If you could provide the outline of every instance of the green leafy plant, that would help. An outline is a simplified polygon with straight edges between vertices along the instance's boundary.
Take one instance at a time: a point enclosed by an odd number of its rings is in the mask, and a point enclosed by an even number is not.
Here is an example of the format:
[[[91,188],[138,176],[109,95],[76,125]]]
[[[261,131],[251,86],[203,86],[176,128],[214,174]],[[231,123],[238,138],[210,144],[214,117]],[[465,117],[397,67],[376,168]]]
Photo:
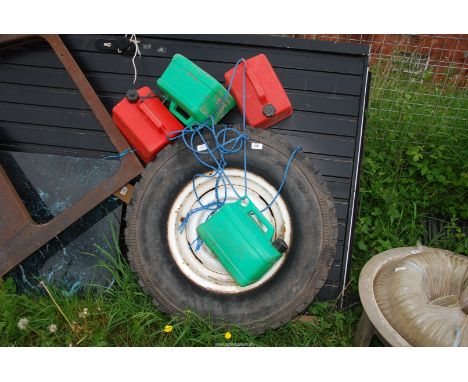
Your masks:
[[[468,110],[468,100],[465,89],[450,87],[442,92],[438,86],[432,86],[430,74],[424,75],[424,81],[412,81],[398,73],[388,73],[384,77],[378,67],[377,74],[374,78],[371,106],[368,115],[364,157],[362,167],[359,208],[355,233],[355,245],[353,251],[352,286],[355,290],[360,270],[365,262],[375,254],[394,247],[415,245],[418,240],[427,245],[438,246],[464,254],[468,254],[467,238],[461,227],[468,219],[468,162],[465,157],[468,143],[467,115],[460,114],[460,110]],[[442,226],[440,234],[429,238],[426,221],[431,218],[437,218]]]

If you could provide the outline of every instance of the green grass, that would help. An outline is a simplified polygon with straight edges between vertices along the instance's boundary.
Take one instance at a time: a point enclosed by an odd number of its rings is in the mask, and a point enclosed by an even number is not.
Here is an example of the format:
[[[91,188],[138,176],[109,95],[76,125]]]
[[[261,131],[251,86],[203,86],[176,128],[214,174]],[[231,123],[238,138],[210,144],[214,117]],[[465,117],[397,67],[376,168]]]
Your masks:
[[[333,303],[315,303],[308,311],[318,319],[315,324],[296,322],[292,322],[277,330],[271,330],[260,336],[253,337],[241,329],[229,325],[215,328],[210,323],[189,312],[182,316],[172,319],[156,310],[151,301],[140,289],[130,268],[116,245],[115,254],[106,253],[108,261],[106,265],[115,281],[112,288],[97,290],[82,295],[66,296],[59,289],[47,287],[66,317],[62,316],[50,297],[46,294],[17,294],[13,280],[9,279],[0,284],[0,346],[181,346],[349,346],[355,323],[358,318],[358,312],[354,311],[350,314],[334,309]],[[20,318],[26,318],[29,322],[25,329],[21,330],[18,326]],[[57,332],[51,333],[47,327],[52,324],[57,325]],[[164,330],[167,325],[172,326],[173,330],[167,334]],[[230,340],[225,339],[224,335],[228,330],[232,336]],[[83,315],[85,307],[88,313]]]
[[[468,220],[468,163],[466,159],[468,107],[466,89],[447,88],[431,85],[431,73],[427,72],[420,78],[404,74],[400,68],[387,65],[374,68],[373,87],[360,184],[360,206],[357,219],[351,276],[350,291],[355,293],[360,270],[366,261],[373,255],[389,248],[415,244],[419,240],[428,245],[437,246],[468,254],[468,239],[461,229],[461,222]],[[261,346],[350,346],[361,308],[358,304],[344,311],[336,308],[334,303],[315,303],[307,311],[317,319],[315,324],[293,322],[257,337],[252,337],[242,330],[234,327],[214,328],[208,320],[203,320],[192,313],[173,319],[157,311],[148,297],[143,294],[118,247],[114,244],[115,254],[106,253],[111,262],[107,266],[115,279],[112,288],[90,291],[83,295],[66,296],[58,289],[50,290],[73,327],[72,329],[47,294],[18,294],[11,279],[0,283],[0,346],[66,346],[70,344],[84,346],[224,346],[228,345]],[[433,216],[445,222],[440,234],[425,241],[424,219]],[[27,318],[30,322],[23,331],[17,325],[20,318]],[[58,330],[53,334],[47,329],[50,324],[57,324]],[[233,333],[230,341],[223,338],[226,331]],[[166,325],[174,326],[171,333],[163,332]],[[88,315],[79,314],[84,308],[88,308]]]

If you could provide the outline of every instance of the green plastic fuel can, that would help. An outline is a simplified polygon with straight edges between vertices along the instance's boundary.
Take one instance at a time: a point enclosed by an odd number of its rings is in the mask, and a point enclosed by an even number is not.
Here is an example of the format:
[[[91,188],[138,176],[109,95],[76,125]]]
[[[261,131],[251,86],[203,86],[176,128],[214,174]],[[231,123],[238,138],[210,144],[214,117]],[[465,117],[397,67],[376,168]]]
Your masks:
[[[245,197],[233,203],[226,203],[208,220],[198,226],[197,231],[200,238],[221,263],[237,283],[241,286],[247,286],[257,281],[280,259],[282,255],[272,242],[275,233],[274,228],[249,198]]]
[[[170,101],[169,109],[183,124],[188,125],[195,122],[203,122],[212,115],[217,124],[236,104],[234,99],[219,82],[191,61],[180,54],[175,54],[170,63],[162,75],[158,80],[157,83],[162,92]]]

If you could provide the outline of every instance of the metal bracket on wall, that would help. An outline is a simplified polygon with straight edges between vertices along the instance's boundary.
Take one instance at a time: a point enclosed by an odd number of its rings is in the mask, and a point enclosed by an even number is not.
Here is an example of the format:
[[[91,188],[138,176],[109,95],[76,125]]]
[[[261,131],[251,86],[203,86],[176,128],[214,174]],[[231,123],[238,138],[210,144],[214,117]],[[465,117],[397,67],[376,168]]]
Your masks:
[[[120,167],[114,175],[106,179],[98,186],[91,190],[75,203],[45,224],[37,224],[32,219],[2,166],[0,164],[0,277],[5,274],[54,237],[142,172],[143,167],[138,159],[132,152],[120,158]],[[119,153],[129,147],[128,143],[114,124],[111,117],[67,48],[58,35],[0,35],[0,49],[4,49],[27,41],[40,39],[46,41],[51,47],[61,62],[113,144]]]

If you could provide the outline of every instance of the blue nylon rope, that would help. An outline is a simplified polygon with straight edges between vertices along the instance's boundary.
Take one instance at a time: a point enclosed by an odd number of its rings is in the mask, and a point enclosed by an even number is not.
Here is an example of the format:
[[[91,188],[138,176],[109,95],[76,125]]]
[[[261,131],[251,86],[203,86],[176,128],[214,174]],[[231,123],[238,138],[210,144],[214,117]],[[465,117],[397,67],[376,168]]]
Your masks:
[[[240,63],[244,63],[242,75],[242,103],[243,107],[242,120],[242,130],[237,129],[223,125],[216,125],[212,114],[204,123],[192,123],[181,130],[172,132],[167,138],[171,140],[182,139],[185,145],[193,154],[198,163],[213,173],[209,175],[202,173],[195,174],[192,179],[192,185],[198,206],[189,211],[179,226],[181,233],[192,215],[201,211],[210,211],[207,220],[223,206],[227,199],[227,185],[231,188],[239,199],[246,197],[248,193],[247,174],[247,143],[249,139],[246,127],[246,60],[242,58],[236,62],[231,79],[225,94],[218,102],[219,106],[215,114],[222,105],[229,94]],[[244,196],[240,196],[225,172],[225,168],[228,163],[226,157],[237,153],[243,150]],[[196,188],[196,181],[200,178],[215,179],[215,202],[203,204]],[[289,159],[280,185],[276,194],[272,200],[262,211],[263,212],[274,204],[284,186],[291,163],[295,156],[302,148],[296,147]],[[202,241],[197,237],[190,245],[196,244],[196,251],[201,247]],[[212,139],[214,143],[211,148],[208,142],[208,138]],[[203,145],[203,150],[198,151],[201,144]],[[223,188],[224,192],[220,193],[219,187]],[[211,160],[214,164],[207,163]],[[230,134],[231,138],[226,137]]]
[[[296,147],[292,154],[290,156],[287,164],[285,170],[281,183],[277,191],[277,192],[272,200],[265,208],[260,211],[263,212],[268,209],[272,206],[280,194],[285,183],[289,170],[291,164],[296,154],[302,150],[302,147]]]
[[[199,207],[194,208],[188,212],[179,226],[179,230],[183,231],[188,221],[193,214],[206,210],[210,211],[208,218],[210,217],[223,206],[227,199],[228,186],[229,185],[239,199],[247,195],[248,186],[247,183],[247,144],[248,136],[246,127],[245,104],[245,87],[246,67],[244,58],[236,62],[230,82],[225,94],[218,102],[218,107],[215,113],[219,110],[228,96],[234,79],[236,75],[239,64],[243,62],[243,96],[242,131],[225,125],[216,125],[212,114],[204,123],[193,123],[187,126],[183,130],[170,133],[175,135],[181,134],[174,138],[167,137],[172,140],[181,138],[186,146],[193,154],[198,163],[213,173],[209,175],[202,173],[195,174],[192,180],[192,186]],[[225,172],[225,168],[228,162],[226,156],[237,153],[243,149],[244,163],[244,196],[240,195]],[[215,179],[215,201],[207,204],[203,204],[197,191],[196,180],[200,178],[204,178]],[[197,250],[202,243],[197,238]],[[211,147],[208,142],[210,137],[213,141]],[[198,149],[203,144],[203,150]],[[224,192],[219,192],[222,186]]]
[[[115,158],[120,159],[126,155],[133,152],[137,151],[137,149],[134,149],[128,148],[117,154],[113,154],[103,157],[103,159],[111,159]]]

